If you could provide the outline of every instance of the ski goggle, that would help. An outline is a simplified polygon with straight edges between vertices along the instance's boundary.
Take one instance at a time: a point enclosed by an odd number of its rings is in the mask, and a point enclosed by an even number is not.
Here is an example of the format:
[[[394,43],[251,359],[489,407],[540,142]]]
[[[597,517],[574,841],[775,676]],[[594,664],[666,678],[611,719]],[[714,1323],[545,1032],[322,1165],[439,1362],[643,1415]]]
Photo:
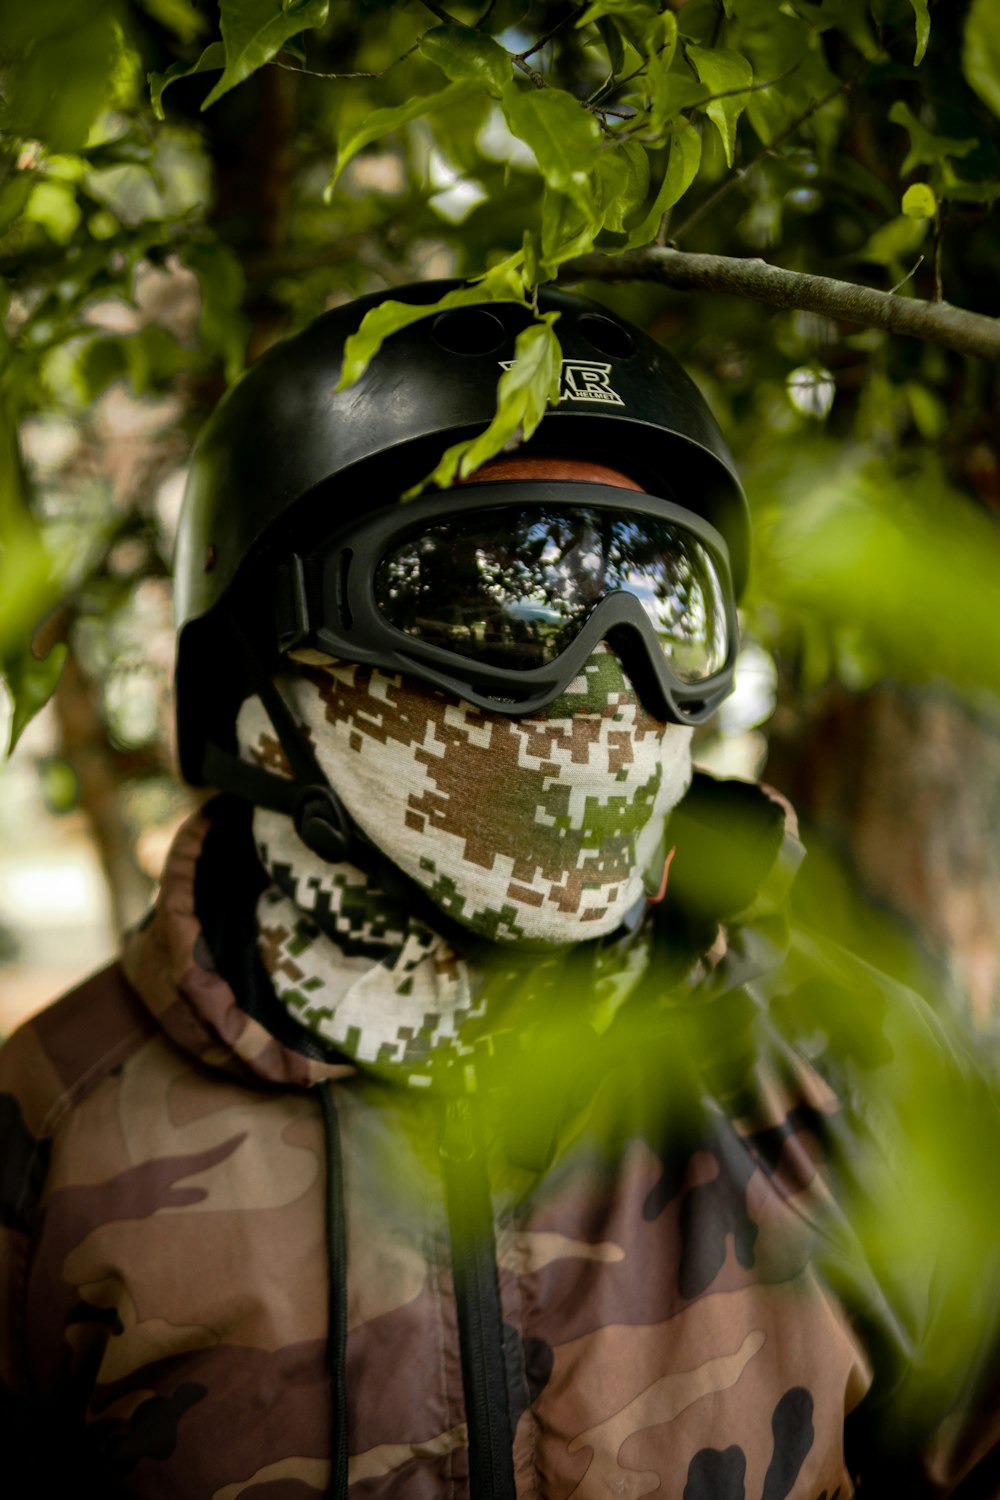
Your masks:
[[[646,708],[659,719],[690,724],[706,719],[730,689],[737,642],[736,614],[725,541],[704,519],[669,501],[612,486],[559,481],[479,483],[379,511],[335,535],[305,557],[294,555],[278,569],[278,649],[312,647],[337,657],[415,676],[481,707],[516,716],[544,709],[567,689],[601,639],[615,649]]]

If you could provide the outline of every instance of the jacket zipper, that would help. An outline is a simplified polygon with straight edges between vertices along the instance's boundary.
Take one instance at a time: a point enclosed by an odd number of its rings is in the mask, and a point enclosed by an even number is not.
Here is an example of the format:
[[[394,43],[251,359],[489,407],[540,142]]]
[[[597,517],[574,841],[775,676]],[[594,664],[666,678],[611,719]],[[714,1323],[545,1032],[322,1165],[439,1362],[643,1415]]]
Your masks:
[[[470,1494],[473,1500],[515,1500],[512,1444],[491,1201],[485,1159],[479,1142],[472,1102],[465,1096],[447,1101],[440,1144],[451,1244],[452,1269],[457,1307],[464,1395],[468,1427]]]

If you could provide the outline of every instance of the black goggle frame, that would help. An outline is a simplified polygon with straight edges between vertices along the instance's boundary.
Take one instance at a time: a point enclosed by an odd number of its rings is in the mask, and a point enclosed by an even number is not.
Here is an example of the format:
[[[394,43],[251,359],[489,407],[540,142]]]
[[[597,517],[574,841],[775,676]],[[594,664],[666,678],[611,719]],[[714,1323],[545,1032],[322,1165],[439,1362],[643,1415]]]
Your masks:
[[[339,530],[306,555],[287,554],[276,570],[275,619],[280,653],[308,647],[342,659],[414,677],[480,708],[516,717],[541,712],[565,692],[600,642],[609,641],[647,711],[662,722],[698,725],[710,716],[731,690],[738,643],[738,623],[727,548],[723,536],[702,517],[670,501],[643,493],[602,484],[550,480],[481,482],[386,507]],[[622,590],[609,593],[595,605],[572,642],[553,661],[532,669],[512,670],[479,662],[422,640],[389,624],[378,608],[373,587],[377,567],[394,545],[418,535],[429,522],[504,508],[520,512],[535,506],[573,510],[586,507],[667,522],[692,536],[709,553],[722,585],[727,627],[727,657],[721,669],[701,681],[685,683],[674,671],[656,635],[654,624],[636,596]]]

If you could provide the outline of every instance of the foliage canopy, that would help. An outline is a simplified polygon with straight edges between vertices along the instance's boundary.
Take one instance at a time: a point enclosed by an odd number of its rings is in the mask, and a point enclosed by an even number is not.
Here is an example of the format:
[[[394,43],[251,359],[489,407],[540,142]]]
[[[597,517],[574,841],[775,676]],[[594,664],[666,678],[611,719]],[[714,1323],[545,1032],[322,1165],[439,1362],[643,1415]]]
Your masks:
[[[991,0],[935,8],[925,0],[493,0],[444,6],[425,0],[222,0],[218,9],[192,0],[49,0],[30,11],[8,6],[0,22],[3,110],[0,254],[7,320],[0,361],[0,666],[13,700],[13,739],[52,690],[65,647],[29,646],[38,618],[70,595],[74,618],[108,620],[133,607],[136,584],[168,567],[169,537],[148,490],[115,495],[72,472],[25,470],[17,434],[90,423],[103,397],[122,382],[142,400],[180,391],[187,429],[269,338],[364,290],[437,274],[475,280],[430,307],[383,303],[357,331],[344,377],[350,381],[397,326],[458,300],[496,298],[532,305],[540,282],[589,278],[591,289],[669,340],[710,392],[748,476],[762,545],[750,615],[758,636],[788,651],[808,687],[833,670],[854,685],[886,673],[949,679],[974,695],[998,689],[997,530],[976,501],[997,502],[997,461],[987,417],[996,374],[967,354],[971,326],[992,346],[996,293],[1000,62]],[[499,382],[497,419],[485,435],[444,455],[432,479],[444,484],[533,430],[552,396],[560,330],[550,317],[525,331],[519,364]],[[739,287],[762,255],[783,272],[781,312],[744,299],[671,292],[669,285],[713,285],[706,255],[733,264]],[[889,338],[853,293],[872,287],[929,312],[928,343]],[[143,304],[143,288],[160,267],[198,291],[197,317],[186,321]],[[809,300],[817,277],[836,279],[832,303]],[[977,317],[947,325],[945,295]]]

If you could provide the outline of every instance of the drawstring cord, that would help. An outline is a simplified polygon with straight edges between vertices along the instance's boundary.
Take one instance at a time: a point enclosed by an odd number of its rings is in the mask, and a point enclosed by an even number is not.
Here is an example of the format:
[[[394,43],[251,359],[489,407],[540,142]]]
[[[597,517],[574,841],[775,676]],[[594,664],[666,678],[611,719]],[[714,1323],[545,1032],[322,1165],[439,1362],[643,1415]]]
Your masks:
[[[672,847],[666,857],[663,867],[662,877],[659,888],[655,895],[647,895],[646,907],[658,904],[664,899],[667,891],[670,867],[676,852],[676,848]]]
[[[327,1165],[325,1203],[325,1218],[329,1299],[329,1325],[327,1359],[332,1391],[332,1449],[330,1479],[326,1494],[329,1500],[348,1500],[348,1439],[346,1375],[347,1314],[347,1250],[341,1138],[337,1111],[330,1081],[325,1079],[318,1087],[322,1111]]]

